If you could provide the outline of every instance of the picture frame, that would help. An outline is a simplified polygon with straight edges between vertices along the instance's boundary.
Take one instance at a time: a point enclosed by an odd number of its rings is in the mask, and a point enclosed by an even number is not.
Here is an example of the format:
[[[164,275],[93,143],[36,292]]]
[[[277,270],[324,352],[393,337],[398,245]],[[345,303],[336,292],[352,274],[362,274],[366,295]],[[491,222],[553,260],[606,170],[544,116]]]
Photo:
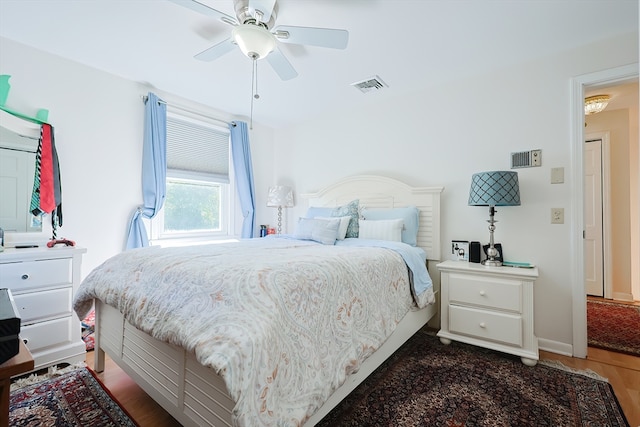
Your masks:
[[[463,240],[452,240],[451,247],[451,259],[454,260],[465,261],[469,261],[469,241]]]

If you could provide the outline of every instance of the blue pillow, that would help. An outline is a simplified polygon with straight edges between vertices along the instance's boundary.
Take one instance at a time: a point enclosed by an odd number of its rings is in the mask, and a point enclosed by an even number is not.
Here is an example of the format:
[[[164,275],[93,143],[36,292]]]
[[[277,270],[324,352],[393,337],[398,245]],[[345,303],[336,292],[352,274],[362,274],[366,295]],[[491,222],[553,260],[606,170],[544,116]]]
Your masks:
[[[333,213],[334,208],[328,207],[309,207],[305,216],[307,218],[324,217],[328,217],[332,216],[332,211]]]
[[[294,238],[302,240],[312,240],[327,245],[334,245],[337,238],[340,222],[339,218],[327,220],[308,218],[300,218],[294,234]]]
[[[413,206],[402,208],[390,208],[386,209],[380,208],[363,208],[362,215],[365,220],[378,220],[403,219],[404,225],[402,232],[402,242],[403,242],[412,246],[417,246],[417,236],[419,224],[419,209]]]

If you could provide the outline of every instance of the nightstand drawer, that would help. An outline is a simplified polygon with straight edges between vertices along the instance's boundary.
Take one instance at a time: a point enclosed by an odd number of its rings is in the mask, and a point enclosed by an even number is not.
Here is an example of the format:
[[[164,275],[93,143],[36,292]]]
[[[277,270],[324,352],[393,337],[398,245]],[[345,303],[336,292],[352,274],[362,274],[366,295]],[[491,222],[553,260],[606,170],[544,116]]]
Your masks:
[[[449,308],[449,332],[466,335],[508,344],[520,347],[523,345],[522,330],[522,318],[521,316],[492,312],[465,307],[451,305]]]
[[[522,286],[520,282],[506,279],[499,279],[492,277],[486,277],[465,275],[452,273],[449,280],[449,303],[457,303],[466,304],[521,313],[522,311]]]
[[[15,302],[21,317],[21,322],[23,326],[28,325],[37,321],[72,315],[72,286],[65,288],[30,293],[18,295],[14,297]]]
[[[74,321],[74,317],[70,316],[64,318],[43,322],[37,323],[23,327],[20,333],[20,338],[24,340],[27,346],[32,353],[45,348],[57,346],[72,342],[74,336],[73,331],[76,327],[79,331],[80,326],[77,321]]]
[[[43,287],[63,285],[71,285],[72,281],[72,258],[56,259],[0,264],[0,282],[2,286],[10,288],[14,296],[24,291]]]

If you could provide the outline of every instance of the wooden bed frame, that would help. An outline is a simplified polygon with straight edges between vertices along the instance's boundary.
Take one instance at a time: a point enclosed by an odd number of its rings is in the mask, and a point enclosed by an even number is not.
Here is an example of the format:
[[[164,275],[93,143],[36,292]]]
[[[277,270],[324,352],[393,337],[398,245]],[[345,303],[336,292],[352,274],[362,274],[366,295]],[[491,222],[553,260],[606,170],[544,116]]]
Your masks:
[[[192,354],[179,347],[159,341],[129,324],[117,309],[96,300],[95,305],[96,320],[95,327],[95,371],[100,372],[104,371],[105,352],[147,393],[184,426],[231,426],[234,403],[228,394],[223,380],[211,369],[200,364]],[[308,201],[308,206],[337,206],[358,198],[362,206],[388,208],[415,205],[421,210],[417,245],[425,249],[428,260],[438,261],[440,257],[440,195],[443,187],[411,187],[399,181],[384,177],[366,175],[346,178],[316,193],[300,195]],[[304,425],[313,426],[318,422],[407,340],[428,322],[438,311],[438,304],[432,304],[423,309],[409,312],[398,325],[395,331],[376,352],[363,362],[359,371],[348,377],[346,381]]]

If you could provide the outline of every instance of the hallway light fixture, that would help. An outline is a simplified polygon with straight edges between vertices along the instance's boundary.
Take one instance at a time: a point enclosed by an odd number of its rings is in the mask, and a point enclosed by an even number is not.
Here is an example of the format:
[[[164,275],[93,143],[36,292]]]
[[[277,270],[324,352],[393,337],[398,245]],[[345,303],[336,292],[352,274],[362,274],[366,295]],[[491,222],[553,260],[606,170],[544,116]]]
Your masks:
[[[584,107],[585,115],[595,114],[603,111],[607,106],[611,97],[607,95],[597,95],[595,96],[591,96],[586,98]]]

